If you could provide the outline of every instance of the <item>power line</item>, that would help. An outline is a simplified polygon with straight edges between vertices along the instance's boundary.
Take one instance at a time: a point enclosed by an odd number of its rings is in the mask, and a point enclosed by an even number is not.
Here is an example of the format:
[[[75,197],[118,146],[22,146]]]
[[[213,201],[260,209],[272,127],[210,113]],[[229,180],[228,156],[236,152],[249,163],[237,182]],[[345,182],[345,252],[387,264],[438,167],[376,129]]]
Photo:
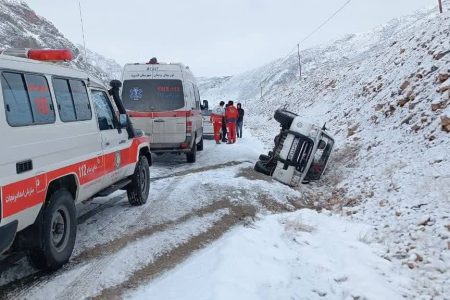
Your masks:
[[[315,29],[308,35],[303,39],[300,41],[300,45],[301,44],[307,40],[322,28],[330,21],[340,12],[353,0],[347,0],[344,4],[329,17]]]
[[[342,5],[331,15],[323,22],[304,38],[281,59],[281,61],[283,61],[288,58],[289,58],[292,52],[297,48],[298,52],[299,65],[299,69],[300,79],[301,77],[301,71],[300,50],[300,44],[304,43],[307,40],[321,29],[329,22],[347,6],[352,0],[348,0]],[[260,82],[261,90],[261,94],[262,92],[262,83],[267,80],[267,76],[265,79]]]

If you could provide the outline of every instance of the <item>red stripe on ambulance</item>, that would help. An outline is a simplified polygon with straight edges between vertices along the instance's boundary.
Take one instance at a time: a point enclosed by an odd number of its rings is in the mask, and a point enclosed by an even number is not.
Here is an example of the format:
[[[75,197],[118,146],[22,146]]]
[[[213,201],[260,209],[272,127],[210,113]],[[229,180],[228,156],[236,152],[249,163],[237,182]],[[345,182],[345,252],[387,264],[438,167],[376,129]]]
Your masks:
[[[46,197],[49,182],[66,175],[73,174],[77,176],[80,185],[84,185],[100,178],[105,175],[115,171],[120,168],[136,162],[138,157],[138,148],[141,143],[148,142],[149,137],[145,137],[135,138],[131,146],[118,152],[109,153],[65,167],[34,176],[17,182],[6,185],[2,187],[2,199],[3,204],[2,217],[5,218],[44,202]],[[119,154],[120,160],[116,159]]]

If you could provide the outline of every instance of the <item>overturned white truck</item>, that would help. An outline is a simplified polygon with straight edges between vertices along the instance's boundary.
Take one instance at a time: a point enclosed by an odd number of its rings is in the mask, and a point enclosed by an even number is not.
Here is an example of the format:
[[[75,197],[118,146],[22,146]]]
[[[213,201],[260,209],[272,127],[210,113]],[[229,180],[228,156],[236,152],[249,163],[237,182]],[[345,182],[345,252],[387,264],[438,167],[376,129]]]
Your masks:
[[[256,171],[272,177],[278,181],[293,187],[303,183],[319,180],[327,167],[328,161],[334,145],[334,140],[326,131],[325,126],[321,127],[308,123],[301,117],[296,114],[286,110],[279,109],[275,111],[274,117],[281,125],[280,133],[274,138],[275,145],[272,151],[267,155],[261,154],[254,168]]]

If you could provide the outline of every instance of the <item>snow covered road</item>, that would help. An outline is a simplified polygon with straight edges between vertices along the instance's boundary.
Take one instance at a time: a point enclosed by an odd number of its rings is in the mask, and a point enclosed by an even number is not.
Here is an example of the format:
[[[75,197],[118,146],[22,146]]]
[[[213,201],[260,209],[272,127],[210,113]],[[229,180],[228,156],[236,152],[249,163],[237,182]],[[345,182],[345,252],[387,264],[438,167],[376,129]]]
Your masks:
[[[251,222],[257,211],[264,210],[264,206],[294,208],[287,201],[287,195],[292,199],[299,198],[301,194],[277,183],[270,184],[265,180],[246,179],[246,175],[250,173],[254,161],[262,150],[262,146],[256,141],[250,138],[235,145],[216,145],[208,140],[204,152],[199,152],[197,164],[186,164],[184,156],[169,156],[155,157],[155,163],[151,170],[152,183],[149,202],[142,207],[130,207],[123,192],[117,192],[106,199],[98,198],[79,206],[79,223],[77,241],[71,261],[61,270],[53,274],[44,274],[33,269],[24,258],[9,265],[3,262],[0,278],[1,298],[48,299],[77,299],[95,296],[109,298],[152,278],[163,270],[172,267],[196,250],[203,247],[220,236],[236,223]],[[271,201],[278,204],[270,205]]]
[[[130,207],[123,192],[118,192],[107,198],[98,198],[80,205],[77,241],[71,261],[62,269],[52,274],[35,271],[24,258],[3,267],[0,276],[0,299],[82,299],[86,298],[109,299],[121,298],[154,299],[308,299],[326,296],[333,299],[343,299],[353,296],[390,299],[399,298],[406,283],[401,276],[388,276],[392,267],[390,262],[380,257],[363,239],[369,228],[308,210],[292,212],[306,204],[301,193],[252,171],[253,163],[264,150],[258,140],[248,137],[234,145],[216,145],[210,141],[206,142],[204,151],[198,153],[198,162],[186,165],[184,156],[157,156],[151,170],[151,189],[149,202],[141,207]]]

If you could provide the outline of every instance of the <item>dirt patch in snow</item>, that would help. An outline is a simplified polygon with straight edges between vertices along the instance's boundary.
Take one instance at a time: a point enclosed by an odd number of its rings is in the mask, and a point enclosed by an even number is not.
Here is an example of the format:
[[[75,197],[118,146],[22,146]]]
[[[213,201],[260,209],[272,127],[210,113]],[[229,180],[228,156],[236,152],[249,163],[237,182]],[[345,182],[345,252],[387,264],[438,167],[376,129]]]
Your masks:
[[[243,177],[250,180],[262,180],[268,182],[273,182],[273,179],[269,176],[267,176],[261,173],[257,172],[252,168],[254,167],[244,167],[246,168],[241,168],[238,172],[235,177]]]
[[[247,163],[254,163],[250,161],[231,161],[225,163],[207,166],[199,168],[194,169],[190,169],[173,173],[168,175],[160,176],[151,178],[151,181],[155,181],[169,178],[174,177],[183,176],[214,170],[230,167]]]
[[[262,206],[266,209],[272,213],[277,213],[290,212],[295,210],[295,208],[276,201],[272,199],[267,195],[263,194],[260,194],[258,198],[259,201]]]

